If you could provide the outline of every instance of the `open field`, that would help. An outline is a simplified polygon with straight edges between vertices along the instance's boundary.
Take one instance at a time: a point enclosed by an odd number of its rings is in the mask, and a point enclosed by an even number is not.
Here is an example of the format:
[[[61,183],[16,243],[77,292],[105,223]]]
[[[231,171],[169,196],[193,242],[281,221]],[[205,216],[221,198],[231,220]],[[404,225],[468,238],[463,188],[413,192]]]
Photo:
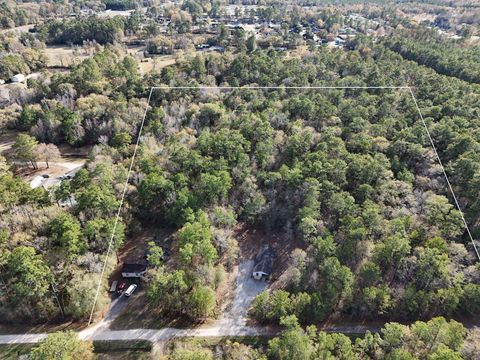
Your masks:
[[[95,47],[69,46],[56,46],[48,46],[43,50],[48,59],[47,64],[48,67],[64,67],[68,68],[79,64],[84,60],[94,55],[95,51]],[[144,46],[136,46],[127,48],[128,54],[138,59],[141,74],[143,75],[151,71],[159,71],[164,67],[175,64],[175,57],[172,55],[168,55],[154,56],[142,59]]]
[[[43,50],[48,59],[47,64],[48,67],[71,67],[75,65],[79,64],[84,60],[94,55],[94,48],[83,48],[79,46],[58,46],[48,46]]]
[[[158,72],[163,68],[167,66],[175,64],[176,61],[173,55],[165,55],[163,56],[158,56],[142,59],[139,63],[141,74],[143,75],[152,71]]]

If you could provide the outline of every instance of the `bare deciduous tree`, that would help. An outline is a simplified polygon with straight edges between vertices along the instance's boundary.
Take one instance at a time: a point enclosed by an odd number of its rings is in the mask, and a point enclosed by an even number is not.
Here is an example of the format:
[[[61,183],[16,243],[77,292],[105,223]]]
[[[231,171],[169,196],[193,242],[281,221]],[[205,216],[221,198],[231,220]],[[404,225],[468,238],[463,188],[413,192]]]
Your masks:
[[[53,144],[49,144],[41,143],[36,147],[36,151],[38,158],[44,160],[46,163],[48,169],[49,167],[49,162],[56,159],[60,158],[61,155],[59,150],[57,146]]]

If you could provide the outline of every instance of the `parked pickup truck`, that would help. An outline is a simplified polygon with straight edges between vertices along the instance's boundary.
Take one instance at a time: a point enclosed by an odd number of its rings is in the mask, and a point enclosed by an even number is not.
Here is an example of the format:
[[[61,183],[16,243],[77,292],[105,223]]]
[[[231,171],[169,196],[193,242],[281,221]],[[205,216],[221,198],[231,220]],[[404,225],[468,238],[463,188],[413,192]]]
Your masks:
[[[117,288],[118,282],[116,279],[115,282],[114,280],[111,284],[111,288],[110,286],[109,292],[115,292]]]

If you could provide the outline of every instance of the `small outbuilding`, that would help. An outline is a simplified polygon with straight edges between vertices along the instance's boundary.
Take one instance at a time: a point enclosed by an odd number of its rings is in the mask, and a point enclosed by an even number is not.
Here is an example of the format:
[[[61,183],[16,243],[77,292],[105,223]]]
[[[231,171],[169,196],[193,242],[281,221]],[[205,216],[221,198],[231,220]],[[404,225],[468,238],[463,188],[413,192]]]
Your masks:
[[[23,83],[27,80],[26,79],[25,75],[21,74],[17,74],[11,77],[11,82],[14,83]]]
[[[40,187],[45,180],[46,179],[39,175],[36,175],[30,182],[30,186],[32,189]]]
[[[257,257],[255,260],[255,264],[252,271],[252,275],[254,279],[259,280],[267,280],[272,272],[275,255],[274,250],[270,247],[266,247]]]
[[[121,270],[122,277],[127,278],[139,278],[143,276],[146,272],[147,268],[147,265],[143,263],[124,263],[122,267],[122,272]]]

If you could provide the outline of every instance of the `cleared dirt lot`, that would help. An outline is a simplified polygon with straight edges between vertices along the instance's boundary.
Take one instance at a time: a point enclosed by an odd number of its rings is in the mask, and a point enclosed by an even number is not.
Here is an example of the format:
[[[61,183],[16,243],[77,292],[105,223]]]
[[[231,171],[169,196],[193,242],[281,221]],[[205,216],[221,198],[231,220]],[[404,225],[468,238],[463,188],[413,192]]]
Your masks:
[[[73,177],[79,169],[80,170],[84,165],[87,159],[78,159],[62,158],[55,162],[49,163],[50,167],[47,167],[45,162],[38,162],[39,169],[34,170],[30,168],[23,169],[19,174],[26,180],[32,184],[38,176],[49,176],[43,180],[40,185],[45,188],[49,188],[54,185],[59,184],[61,181],[60,177],[66,175]]]
[[[242,261],[247,260],[252,260],[267,246],[273,248],[275,251],[275,257],[272,278],[274,279],[280,276],[285,271],[288,266],[288,261],[293,250],[297,248],[303,248],[306,246],[297,238],[296,240],[292,240],[288,234],[276,232],[271,232],[250,228],[245,224],[239,224],[235,230],[235,238],[237,239],[240,249],[240,257]]]
[[[50,161],[48,169],[46,163],[42,161],[37,161],[38,169],[33,169],[31,166],[19,164],[15,164],[14,169],[16,175],[20,175],[23,179],[29,182],[42,175],[48,175],[48,178],[43,180],[41,186],[49,187],[59,182],[59,177],[67,174],[72,176],[86,163],[89,147],[73,148],[69,146],[60,146],[59,148],[61,155],[58,159]],[[0,134],[0,155],[6,156],[13,145],[19,132],[14,130],[3,130]]]
[[[78,46],[49,46],[44,49],[44,52],[48,59],[47,64],[48,67],[71,67],[80,63],[84,60],[94,55],[94,48],[85,48]]]
[[[164,56],[159,56],[148,58],[142,59],[139,63],[141,74],[143,75],[149,72],[154,71],[158,72],[163,68],[167,66],[175,64],[176,61],[173,55],[166,55]]]

